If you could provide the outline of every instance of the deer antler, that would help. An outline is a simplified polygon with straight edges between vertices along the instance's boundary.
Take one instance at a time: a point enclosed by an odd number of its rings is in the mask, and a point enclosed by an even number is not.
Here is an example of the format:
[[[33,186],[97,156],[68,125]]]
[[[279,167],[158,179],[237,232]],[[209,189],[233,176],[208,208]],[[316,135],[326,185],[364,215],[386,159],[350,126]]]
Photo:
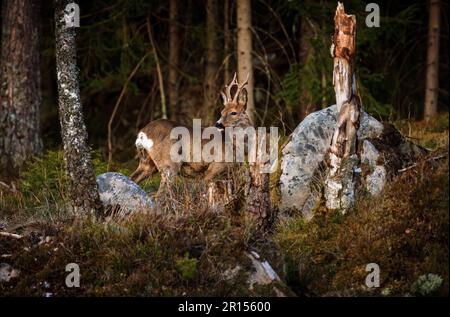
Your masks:
[[[242,90],[247,86],[249,78],[249,74],[248,72],[246,78],[244,82],[240,84],[238,84],[238,88],[233,98],[233,102],[236,103],[237,101],[237,99]]]
[[[238,96],[248,83],[249,78],[249,74],[247,74],[246,80],[241,84],[238,83],[237,78],[237,74],[235,73],[233,78],[230,84],[225,86],[225,93],[221,91],[221,95],[223,99],[224,104],[227,103],[231,102],[236,103],[237,101]],[[231,96],[231,90],[233,86],[237,86],[237,89],[234,95],[235,96]]]

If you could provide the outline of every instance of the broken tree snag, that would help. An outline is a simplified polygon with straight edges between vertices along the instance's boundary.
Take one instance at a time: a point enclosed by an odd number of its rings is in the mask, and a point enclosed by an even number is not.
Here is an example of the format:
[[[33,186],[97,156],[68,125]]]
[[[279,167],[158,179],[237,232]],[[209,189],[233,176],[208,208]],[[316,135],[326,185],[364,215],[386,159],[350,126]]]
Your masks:
[[[253,218],[258,228],[267,228],[270,226],[272,217],[271,211],[269,191],[269,175],[266,173],[261,173],[259,164],[255,163],[250,163],[249,172],[250,170],[250,181],[248,193],[247,198],[247,212],[249,217]]]
[[[56,44],[56,61],[57,79],[59,102],[59,113],[66,171],[69,177],[73,211],[77,214],[86,214],[100,212],[102,208],[98,192],[96,180],[89,149],[87,132],[83,117],[78,78],[78,69],[76,63],[76,52],[75,27],[66,27],[65,12],[66,6],[72,1],[68,0],[55,0]]]
[[[255,153],[256,156],[253,161],[249,161],[249,181],[246,198],[246,213],[255,223],[257,228],[262,229],[268,229],[274,220],[274,210],[271,205],[268,166],[270,165],[269,158],[264,156],[264,155],[270,147],[269,141],[274,141],[268,139],[266,133],[258,130],[258,141],[253,145],[257,147]]]
[[[327,208],[333,210],[339,210],[344,213],[353,206],[355,199],[355,191],[357,178],[355,174],[359,164],[359,160],[356,149],[357,139],[357,131],[359,127],[359,123],[361,102],[358,93],[354,67],[356,30],[356,19],[354,15],[346,15],[343,4],[339,2],[336,10],[335,19],[335,30],[331,52],[334,59],[333,80],[335,91],[338,114],[337,125],[331,143],[328,154],[328,172],[325,182],[325,198]]]

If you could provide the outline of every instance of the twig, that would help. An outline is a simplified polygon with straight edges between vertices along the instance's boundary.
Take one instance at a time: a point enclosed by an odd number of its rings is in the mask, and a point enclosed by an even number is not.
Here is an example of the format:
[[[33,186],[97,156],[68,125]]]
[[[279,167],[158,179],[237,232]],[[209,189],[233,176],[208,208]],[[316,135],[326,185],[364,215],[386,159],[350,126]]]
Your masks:
[[[21,239],[23,236],[22,235],[6,232],[1,231],[0,234],[0,236],[13,237],[11,238]]]
[[[419,163],[415,163],[405,168],[401,169],[398,170],[399,173],[404,172],[413,168],[417,166],[418,164]],[[434,160],[438,160],[443,158],[447,156],[447,154],[445,154],[438,156],[429,158],[424,161],[426,162]]]
[[[260,1],[271,11],[271,12],[277,20],[278,21],[285,36],[292,53],[293,54],[294,62],[296,62],[296,56],[294,48],[292,44],[292,42],[288,33],[280,17],[276,12],[268,3],[263,0]]]
[[[132,79],[143,62],[149,54],[150,53],[146,53],[137,64],[128,77],[123,86],[120,94],[118,99],[117,100],[112,113],[109,120],[108,125],[108,160],[107,169],[109,172],[112,159],[112,124],[117,111],[120,104],[125,94],[128,85],[131,79]]]
[[[159,59],[156,50],[153,38],[150,21],[148,17],[147,19],[147,28],[148,34],[152,48],[153,54],[155,59],[158,77],[160,91],[161,99],[161,107],[162,117],[163,119],[167,119],[166,101],[165,99],[164,86],[162,74]]]
[[[13,193],[17,192],[17,190],[14,185],[15,184],[11,183],[11,186],[5,183],[0,181],[0,185],[7,189],[8,190]]]
[[[142,113],[147,105],[157,87],[156,82],[157,81],[153,81],[153,85],[151,89],[145,99],[139,111],[136,122],[136,130],[140,130],[139,129],[141,123],[141,119]]]

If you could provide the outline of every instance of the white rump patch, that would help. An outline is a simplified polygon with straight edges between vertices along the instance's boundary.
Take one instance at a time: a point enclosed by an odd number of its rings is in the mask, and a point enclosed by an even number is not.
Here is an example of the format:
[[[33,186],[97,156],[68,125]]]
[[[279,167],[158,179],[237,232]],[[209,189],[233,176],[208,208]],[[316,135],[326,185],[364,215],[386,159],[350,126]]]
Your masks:
[[[153,139],[148,138],[144,132],[139,132],[135,144],[138,149],[140,148],[149,151],[152,147],[154,144],[155,143],[151,140]]]

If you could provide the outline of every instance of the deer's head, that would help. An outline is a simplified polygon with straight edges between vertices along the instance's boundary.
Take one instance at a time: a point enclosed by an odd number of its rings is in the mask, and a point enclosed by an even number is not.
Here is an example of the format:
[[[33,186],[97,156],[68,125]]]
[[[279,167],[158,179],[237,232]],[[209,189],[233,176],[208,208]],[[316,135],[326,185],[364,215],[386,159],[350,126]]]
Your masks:
[[[225,91],[220,93],[223,100],[224,108],[221,112],[221,116],[215,125],[218,129],[223,129],[226,127],[242,127],[244,128],[252,125],[252,124],[246,112],[247,104],[247,94],[246,87],[248,83],[249,74],[243,83],[239,84],[236,78],[236,72],[230,84],[225,86]],[[233,91],[236,87],[234,94],[232,94],[232,89]]]

